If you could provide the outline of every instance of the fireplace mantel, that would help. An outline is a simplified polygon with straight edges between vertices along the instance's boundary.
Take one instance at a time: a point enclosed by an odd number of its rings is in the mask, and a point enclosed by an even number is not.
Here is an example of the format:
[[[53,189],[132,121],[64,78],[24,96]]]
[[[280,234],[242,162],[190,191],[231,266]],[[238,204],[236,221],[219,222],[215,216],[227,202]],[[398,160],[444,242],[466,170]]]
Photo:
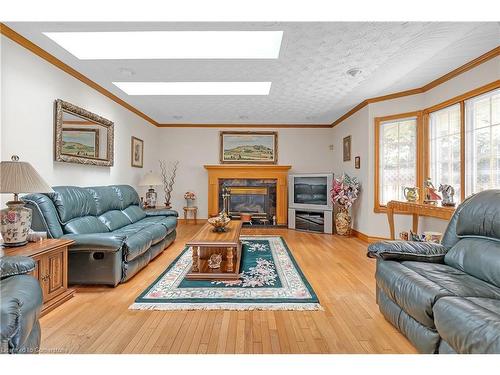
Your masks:
[[[219,179],[276,179],[276,220],[278,225],[287,225],[287,206],[288,202],[287,183],[288,170],[292,167],[289,165],[246,165],[229,164],[225,165],[204,165],[208,172],[208,212],[209,216],[214,216],[218,214],[219,207],[218,203],[219,195]]]

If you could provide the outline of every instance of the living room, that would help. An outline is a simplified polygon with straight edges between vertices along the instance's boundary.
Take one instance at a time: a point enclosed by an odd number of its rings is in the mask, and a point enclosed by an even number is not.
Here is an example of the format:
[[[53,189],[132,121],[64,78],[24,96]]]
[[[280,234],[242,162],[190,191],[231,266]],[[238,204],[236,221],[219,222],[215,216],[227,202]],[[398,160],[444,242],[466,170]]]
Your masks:
[[[469,19],[464,15],[409,19],[395,11],[391,19],[369,14],[363,19],[329,20],[316,15],[267,18],[191,18],[173,19],[93,18],[84,12],[80,20],[61,14],[55,18],[14,17],[14,9],[0,23],[1,82],[0,183],[2,244],[0,263],[2,353],[57,354],[255,354],[293,354],[307,363],[309,354],[437,354],[500,354],[500,23],[488,16]]]

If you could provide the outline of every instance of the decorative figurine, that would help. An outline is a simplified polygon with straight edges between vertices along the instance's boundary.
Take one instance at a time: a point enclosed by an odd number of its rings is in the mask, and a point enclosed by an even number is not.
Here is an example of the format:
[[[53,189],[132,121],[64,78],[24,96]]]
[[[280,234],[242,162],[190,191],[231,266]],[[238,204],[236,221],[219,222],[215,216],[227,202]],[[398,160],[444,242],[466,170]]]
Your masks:
[[[410,202],[417,202],[419,198],[419,188],[417,187],[405,187],[403,191],[404,196],[407,201]]]
[[[220,266],[222,262],[222,255],[220,254],[212,254],[208,260],[208,264],[209,268],[214,269],[220,268]]]
[[[440,184],[439,189],[438,191],[441,192],[443,197],[442,201],[442,205],[445,206],[449,206],[453,207],[457,204],[454,202],[454,198],[455,190],[451,185],[445,184]]]
[[[424,194],[424,203],[436,205],[438,200],[441,200],[441,197],[437,193],[435,188],[430,178],[428,176],[424,182],[424,189],[425,193]]]

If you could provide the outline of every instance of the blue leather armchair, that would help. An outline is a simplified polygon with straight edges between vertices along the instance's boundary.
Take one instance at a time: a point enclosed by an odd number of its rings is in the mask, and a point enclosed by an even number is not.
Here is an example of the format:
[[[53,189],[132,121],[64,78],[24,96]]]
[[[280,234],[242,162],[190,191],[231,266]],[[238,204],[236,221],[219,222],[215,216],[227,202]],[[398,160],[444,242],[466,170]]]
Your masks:
[[[92,187],[58,186],[53,188],[55,193],[25,195],[22,199],[33,212],[32,229],[39,231],[47,231],[49,238],[69,238],[75,241],[69,248],[69,260],[68,281],[72,284],[102,284],[115,286],[119,283],[127,281],[157,256],[175,240],[178,213],[172,210],[144,211],[140,206],[139,196],[133,187],[126,185],[113,185]]]
[[[487,190],[470,197],[458,207],[449,224],[440,244],[394,241],[385,241],[369,245],[367,256],[377,258],[376,280],[377,290],[377,301],[382,314],[410,340],[421,353],[500,353],[500,190]]]
[[[14,256],[7,257],[5,256],[0,258],[0,335],[1,339],[0,346],[0,354],[12,353],[10,354],[22,353],[29,354],[38,353],[41,335],[40,327],[38,319],[43,303],[41,287],[36,279],[27,273],[33,271],[35,267],[35,263],[30,257]]]

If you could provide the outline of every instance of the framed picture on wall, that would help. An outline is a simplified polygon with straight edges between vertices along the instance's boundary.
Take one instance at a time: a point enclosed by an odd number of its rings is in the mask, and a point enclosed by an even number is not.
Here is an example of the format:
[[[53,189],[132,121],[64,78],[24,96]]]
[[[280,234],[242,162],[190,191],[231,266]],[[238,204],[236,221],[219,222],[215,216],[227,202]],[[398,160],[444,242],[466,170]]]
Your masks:
[[[62,142],[61,153],[65,155],[79,156],[91,158],[99,158],[99,129],[69,128],[62,128],[62,137],[61,135]]]
[[[131,165],[132,167],[143,168],[143,160],[144,148],[144,144],[143,140],[137,138],[132,136],[131,139]]]
[[[356,156],[355,159],[355,169],[360,169],[360,156]]]
[[[343,161],[350,161],[351,159],[351,136],[348,136],[343,138]]]
[[[222,131],[220,134],[220,163],[257,164],[277,164],[278,161],[277,132],[254,132]]]

